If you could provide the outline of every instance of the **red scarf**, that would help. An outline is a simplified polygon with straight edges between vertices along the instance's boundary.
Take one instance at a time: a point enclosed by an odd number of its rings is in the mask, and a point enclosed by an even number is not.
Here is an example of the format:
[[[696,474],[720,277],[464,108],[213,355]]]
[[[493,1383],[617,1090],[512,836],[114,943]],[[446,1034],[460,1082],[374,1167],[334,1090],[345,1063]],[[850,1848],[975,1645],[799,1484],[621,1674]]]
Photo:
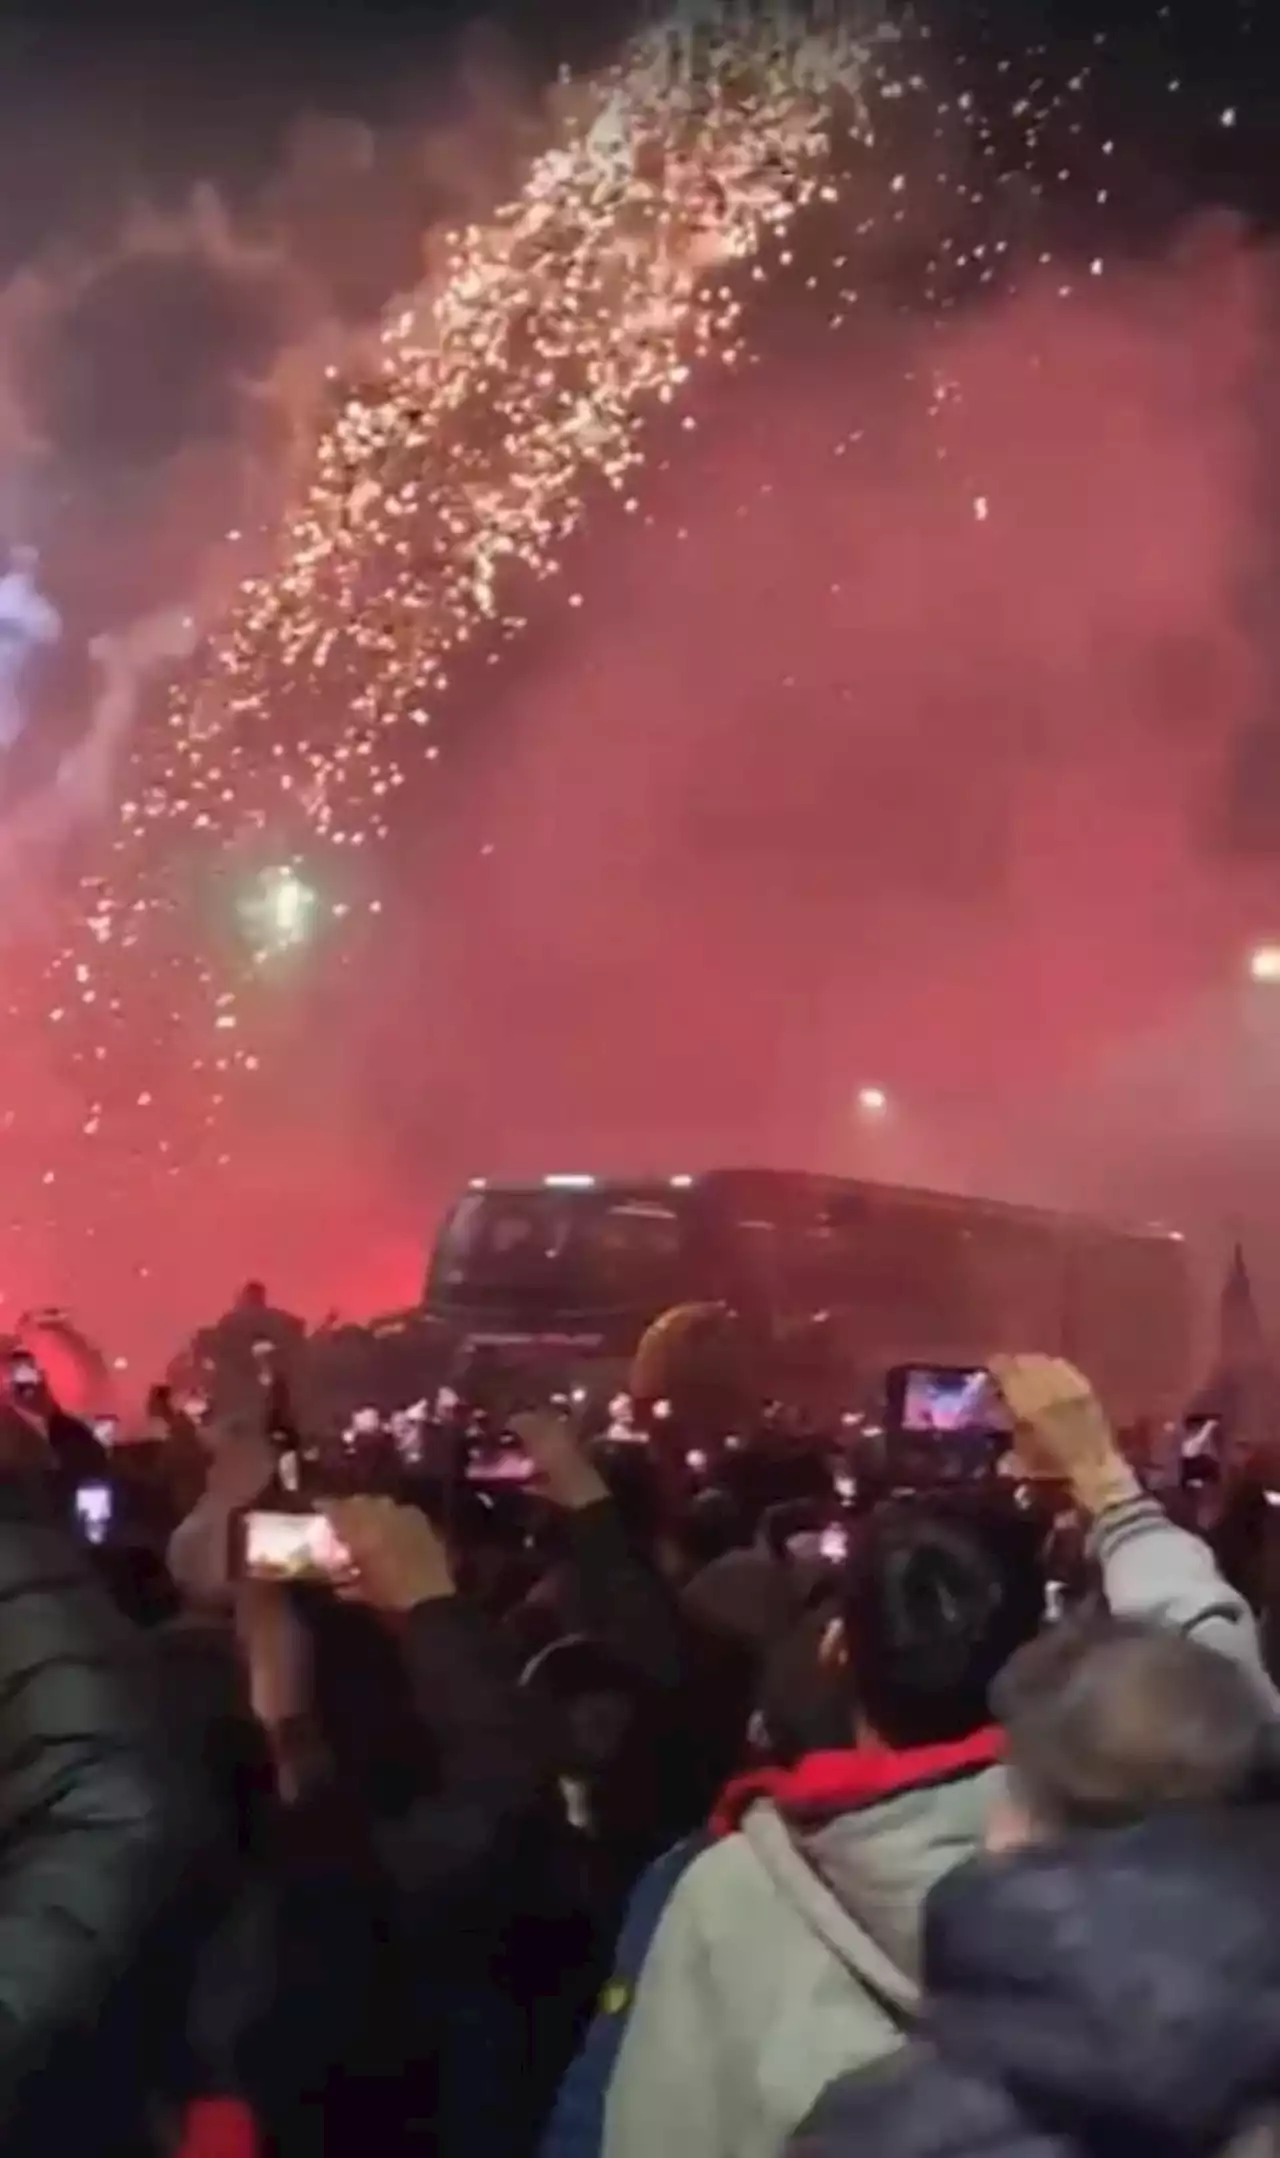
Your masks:
[[[240,2101],[232,2098],[206,2098],[194,2101],[189,2105],[178,2149],[178,2158],[258,2158],[261,2146],[254,2115]]]
[[[903,1792],[950,1782],[991,1767],[1003,1757],[1004,1732],[988,1726],[958,1741],[894,1752],[874,1745],[810,1754],[792,1768],[765,1767],[732,1780],[718,1800],[710,1823],[713,1834],[720,1837],[733,1833],[756,1800],[766,1798],[792,1818],[814,1821],[881,1801]]]

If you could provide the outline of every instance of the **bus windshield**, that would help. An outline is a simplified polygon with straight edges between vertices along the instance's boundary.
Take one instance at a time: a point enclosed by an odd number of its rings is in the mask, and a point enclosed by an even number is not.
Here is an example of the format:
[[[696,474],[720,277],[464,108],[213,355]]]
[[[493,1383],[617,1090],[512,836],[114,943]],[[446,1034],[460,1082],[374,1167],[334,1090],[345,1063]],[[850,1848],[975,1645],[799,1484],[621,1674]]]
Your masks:
[[[436,1308],[531,1308],[541,1314],[601,1310],[660,1310],[683,1296],[689,1275],[687,1208],[677,1192],[611,1187],[602,1190],[494,1189],[473,1192],[456,1204],[438,1239],[428,1287],[428,1304]]]

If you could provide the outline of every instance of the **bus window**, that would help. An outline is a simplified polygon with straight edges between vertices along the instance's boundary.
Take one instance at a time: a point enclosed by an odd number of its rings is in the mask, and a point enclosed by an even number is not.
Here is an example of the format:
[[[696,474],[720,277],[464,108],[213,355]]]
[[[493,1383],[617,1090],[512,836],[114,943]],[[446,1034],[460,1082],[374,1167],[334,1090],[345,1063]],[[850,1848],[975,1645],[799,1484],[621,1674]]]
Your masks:
[[[869,1201],[865,1195],[836,1194],[772,1212],[786,1218],[738,1220],[738,1241],[762,1302],[781,1319],[841,1313],[868,1345],[884,1339],[925,1350],[981,1334],[979,1291],[971,1261],[968,1229],[959,1220],[890,1196]]]
[[[919,1339],[920,1353],[974,1333],[977,1310],[968,1231],[957,1218],[906,1202],[861,1206],[842,1231],[839,1268],[842,1302],[865,1314],[869,1327],[894,1339]]]
[[[968,1247],[974,1315],[990,1351],[1034,1351],[1059,1355],[1064,1350],[1068,1291],[1068,1255],[1065,1237],[1057,1224],[1021,1221],[992,1215],[978,1223],[969,1234]]]
[[[584,1248],[603,1295],[617,1302],[667,1300],[668,1286],[680,1274],[685,1248],[684,1221],[672,1207],[643,1199],[604,1203],[584,1225]]]
[[[498,1190],[470,1194],[457,1204],[438,1241],[428,1291],[430,1305],[487,1308],[533,1304],[540,1310],[630,1306],[659,1309],[689,1293],[688,1221],[677,1196],[654,1198],[640,1191]]]
[[[781,1260],[778,1223],[761,1209],[754,1209],[733,1221],[728,1242],[728,1264],[726,1281],[730,1302],[747,1310],[764,1315],[773,1315],[787,1306]]]

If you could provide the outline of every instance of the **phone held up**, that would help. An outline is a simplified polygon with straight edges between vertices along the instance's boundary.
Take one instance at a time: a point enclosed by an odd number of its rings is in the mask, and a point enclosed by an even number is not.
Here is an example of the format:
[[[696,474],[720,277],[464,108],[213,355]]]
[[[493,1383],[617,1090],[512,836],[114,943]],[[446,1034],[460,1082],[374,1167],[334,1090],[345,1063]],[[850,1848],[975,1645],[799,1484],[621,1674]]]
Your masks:
[[[110,1486],[104,1483],[85,1483],[77,1486],[74,1495],[74,1509],[77,1526],[86,1543],[100,1547],[106,1542],[111,1529],[114,1511],[114,1495]]]
[[[26,1350],[18,1349],[8,1358],[8,1377],[10,1390],[15,1400],[21,1401],[36,1396],[41,1390],[44,1382],[40,1366]]]
[[[1008,1438],[1012,1433],[1012,1419],[991,1373],[982,1367],[915,1365],[894,1366],[887,1378],[887,1412],[890,1429],[911,1437]]]
[[[249,1509],[233,1521],[233,1572],[241,1579],[273,1583],[336,1587],[348,1581],[354,1571],[351,1556],[322,1512]]]

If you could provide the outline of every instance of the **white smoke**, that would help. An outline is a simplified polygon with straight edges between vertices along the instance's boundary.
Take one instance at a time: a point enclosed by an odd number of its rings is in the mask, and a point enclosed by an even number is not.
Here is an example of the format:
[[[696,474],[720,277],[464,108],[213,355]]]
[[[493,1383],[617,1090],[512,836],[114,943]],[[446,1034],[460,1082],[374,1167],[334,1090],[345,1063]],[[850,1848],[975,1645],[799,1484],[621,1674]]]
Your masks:
[[[119,790],[120,770],[142,697],[156,678],[190,654],[200,633],[196,615],[191,609],[166,609],[96,639],[89,650],[98,670],[98,686],[85,729],[59,760],[50,778],[0,821],[0,907],[8,931],[21,934],[41,927],[50,880],[69,841],[107,820]]]

